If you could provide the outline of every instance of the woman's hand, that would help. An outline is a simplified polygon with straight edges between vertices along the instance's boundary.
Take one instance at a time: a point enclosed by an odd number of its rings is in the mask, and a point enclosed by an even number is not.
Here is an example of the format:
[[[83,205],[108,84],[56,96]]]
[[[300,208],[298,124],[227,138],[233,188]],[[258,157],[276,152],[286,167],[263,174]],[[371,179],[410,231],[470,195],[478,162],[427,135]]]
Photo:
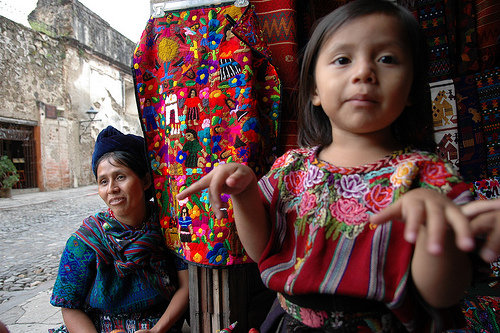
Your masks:
[[[385,209],[370,218],[370,222],[376,224],[381,224],[393,220],[398,220],[406,224],[405,231],[405,240],[413,244],[416,242],[420,226],[426,226],[427,232],[427,248],[430,254],[438,254],[442,253],[444,241],[450,228],[454,231],[456,244],[457,248],[463,251],[471,251],[474,247],[473,233],[469,225],[469,220],[457,205],[446,196],[432,189],[419,188],[411,190]]]
[[[483,260],[489,263],[496,260],[500,252],[500,199],[493,200],[480,200],[471,202],[461,207],[462,213],[470,219],[470,226],[474,236],[483,236],[486,240],[479,253]]]

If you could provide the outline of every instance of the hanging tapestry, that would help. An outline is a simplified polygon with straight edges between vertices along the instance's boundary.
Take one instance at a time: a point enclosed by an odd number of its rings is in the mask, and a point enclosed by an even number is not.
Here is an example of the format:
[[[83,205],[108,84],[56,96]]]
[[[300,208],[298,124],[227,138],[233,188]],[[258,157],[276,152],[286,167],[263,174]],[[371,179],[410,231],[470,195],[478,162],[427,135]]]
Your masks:
[[[282,114],[281,112],[280,154],[292,148],[297,148],[297,122],[295,118],[297,105],[297,86],[299,74],[298,48],[297,33],[297,14],[295,0],[252,0],[262,31],[270,50],[279,75],[282,83]]]
[[[429,58],[430,62],[429,77],[430,82],[434,82],[444,80],[451,77],[451,64],[449,52],[450,52],[449,48],[444,7],[444,3],[443,0],[431,0],[418,3],[418,17],[428,41],[429,49]]]
[[[481,70],[488,70],[500,66],[500,2],[497,0],[476,0],[475,3],[476,7],[477,23],[476,21],[477,29],[479,54],[481,58],[482,65]]]
[[[478,102],[477,85],[473,74],[468,76],[453,79],[456,92],[456,102],[458,115],[459,153],[460,172],[464,179],[469,182],[483,179],[488,177],[486,167],[486,150],[485,146],[481,108]]]
[[[434,121],[435,140],[437,144],[437,152],[441,158],[445,159],[451,162],[458,171],[459,169],[458,127],[457,110],[455,98],[455,90],[452,79],[429,84],[430,85],[432,104],[433,121]]]
[[[265,174],[276,158],[281,84],[275,68],[271,63],[270,54],[264,41],[252,6],[242,8],[231,5],[166,12],[163,16],[150,19],[134,53],[133,66],[137,101],[152,167],[157,202],[161,212],[160,218],[168,247],[191,263],[209,267],[233,265],[251,262],[241,245],[235,227],[230,197],[226,195],[221,198],[229,204],[227,217],[220,220],[216,219],[210,208],[207,190],[180,202],[176,201],[176,195],[184,188],[200,179],[218,165],[233,162],[243,163],[253,169],[258,178]]]
[[[481,107],[486,145],[487,153],[487,164],[489,176],[492,177],[500,176],[500,140],[499,136],[500,130],[500,111],[499,107],[500,99],[500,69],[497,69],[476,74],[476,78],[477,90]]]
[[[446,23],[448,32],[448,38],[450,50],[451,66],[451,71],[454,77],[460,75],[466,75],[475,72],[479,70],[479,64],[477,44],[476,23],[476,17],[475,13],[474,0],[445,0]]]

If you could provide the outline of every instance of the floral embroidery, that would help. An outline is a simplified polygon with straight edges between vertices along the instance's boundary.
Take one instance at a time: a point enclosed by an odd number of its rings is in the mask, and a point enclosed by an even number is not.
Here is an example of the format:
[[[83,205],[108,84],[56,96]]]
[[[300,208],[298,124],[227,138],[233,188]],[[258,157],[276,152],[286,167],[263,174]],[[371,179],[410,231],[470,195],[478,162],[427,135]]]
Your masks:
[[[376,184],[371,190],[371,191],[366,193],[363,199],[366,203],[366,206],[370,209],[375,213],[380,212],[384,208],[388,206],[393,200],[393,189],[389,187],[384,187],[380,184]]]
[[[334,217],[348,225],[359,225],[363,223],[367,222],[368,218],[367,209],[355,199],[350,198],[348,199],[341,199],[333,203],[330,207],[333,217]]]
[[[325,237],[335,242],[341,234],[348,238],[356,238],[368,224],[370,214],[379,212],[390,204],[417,182],[421,182],[423,187],[431,187],[446,193],[450,191],[450,181],[459,181],[458,177],[454,175],[453,171],[448,169],[448,164],[435,160],[435,156],[422,152],[418,154],[409,154],[405,151],[397,152],[385,160],[373,163],[379,169],[371,170],[372,166],[367,166],[364,172],[353,173],[349,168],[339,169],[324,162],[316,159],[313,152],[303,149],[297,149],[286,154],[277,159],[268,177],[283,177],[281,198],[286,202],[285,209],[286,214],[296,213],[295,225],[298,229],[300,234],[304,234],[308,225],[314,224],[326,228]],[[326,208],[324,203],[330,203]]]
[[[415,164],[412,162],[405,162],[398,166],[398,167],[391,176],[390,180],[392,184],[394,184],[397,186],[401,186],[410,187],[412,182],[412,176],[414,175],[415,171]]]
[[[360,175],[354,174],[356,175],[348,175],[341,178],[335,181],[334,185],[338,192],[340,196],[347,198],[357,198],[362,197],[364,193],[368,191],[367,184],[364,183]]]
[[[291,174],[285,175],[285,182],[288,192],[298,195],[303,192],[303,188],[304,186],[303,184],[306,176],[306,172],[301,170],[299,171],[292,172],[290,173]]]

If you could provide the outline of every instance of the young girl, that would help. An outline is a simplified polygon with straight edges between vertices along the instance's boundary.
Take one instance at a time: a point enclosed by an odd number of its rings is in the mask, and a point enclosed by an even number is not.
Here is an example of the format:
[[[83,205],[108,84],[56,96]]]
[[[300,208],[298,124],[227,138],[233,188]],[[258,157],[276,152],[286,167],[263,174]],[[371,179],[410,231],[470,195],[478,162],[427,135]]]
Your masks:
[[[456,324],[453,319],[461,320],[460,311],[455,307],[471,279],[471,268],[466,252],[472,250],[474,243],[467,219],[456,204],[471,201],[468,188],[449,164],[430,152],[434,149],[430,109],[424,107],[427,70],[425,40],[418,23],[408,11],[389,1],[357,0],[339,8],[319,22],[305,51],[301,72],[299,149],[290,151],[276,161],[270,172],[259,181],[248,167],[233,163],[222,165],[178,195],[180,200],[207,187],[212,208],[219,219],[226,210],[234,214],[240,239],[251,258],[258,261],[263,281],[271,289],[277,291],[279,304],[284,314],[273,329],[282,332],[439,332]],[[222,193],[231,194],[232,206],[224,205],[220,198]]]

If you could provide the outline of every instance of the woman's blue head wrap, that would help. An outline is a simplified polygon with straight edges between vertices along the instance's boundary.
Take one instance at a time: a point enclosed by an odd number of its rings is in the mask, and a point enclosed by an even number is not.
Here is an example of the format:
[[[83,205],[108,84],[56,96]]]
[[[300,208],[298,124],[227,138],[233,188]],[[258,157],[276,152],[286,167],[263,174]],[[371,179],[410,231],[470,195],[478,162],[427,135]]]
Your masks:
[[[136,156],[140,160],[144,161],[144,165],[148,163],[145,148],[145,142],[142,137],[131,134],[124,134],[112,126],[109,126],[100,132],[97,138],[92,158],[92,169],[95,176],[97,176],[97,163],[101,157],[107,153],[115,151],[124,151]]]

